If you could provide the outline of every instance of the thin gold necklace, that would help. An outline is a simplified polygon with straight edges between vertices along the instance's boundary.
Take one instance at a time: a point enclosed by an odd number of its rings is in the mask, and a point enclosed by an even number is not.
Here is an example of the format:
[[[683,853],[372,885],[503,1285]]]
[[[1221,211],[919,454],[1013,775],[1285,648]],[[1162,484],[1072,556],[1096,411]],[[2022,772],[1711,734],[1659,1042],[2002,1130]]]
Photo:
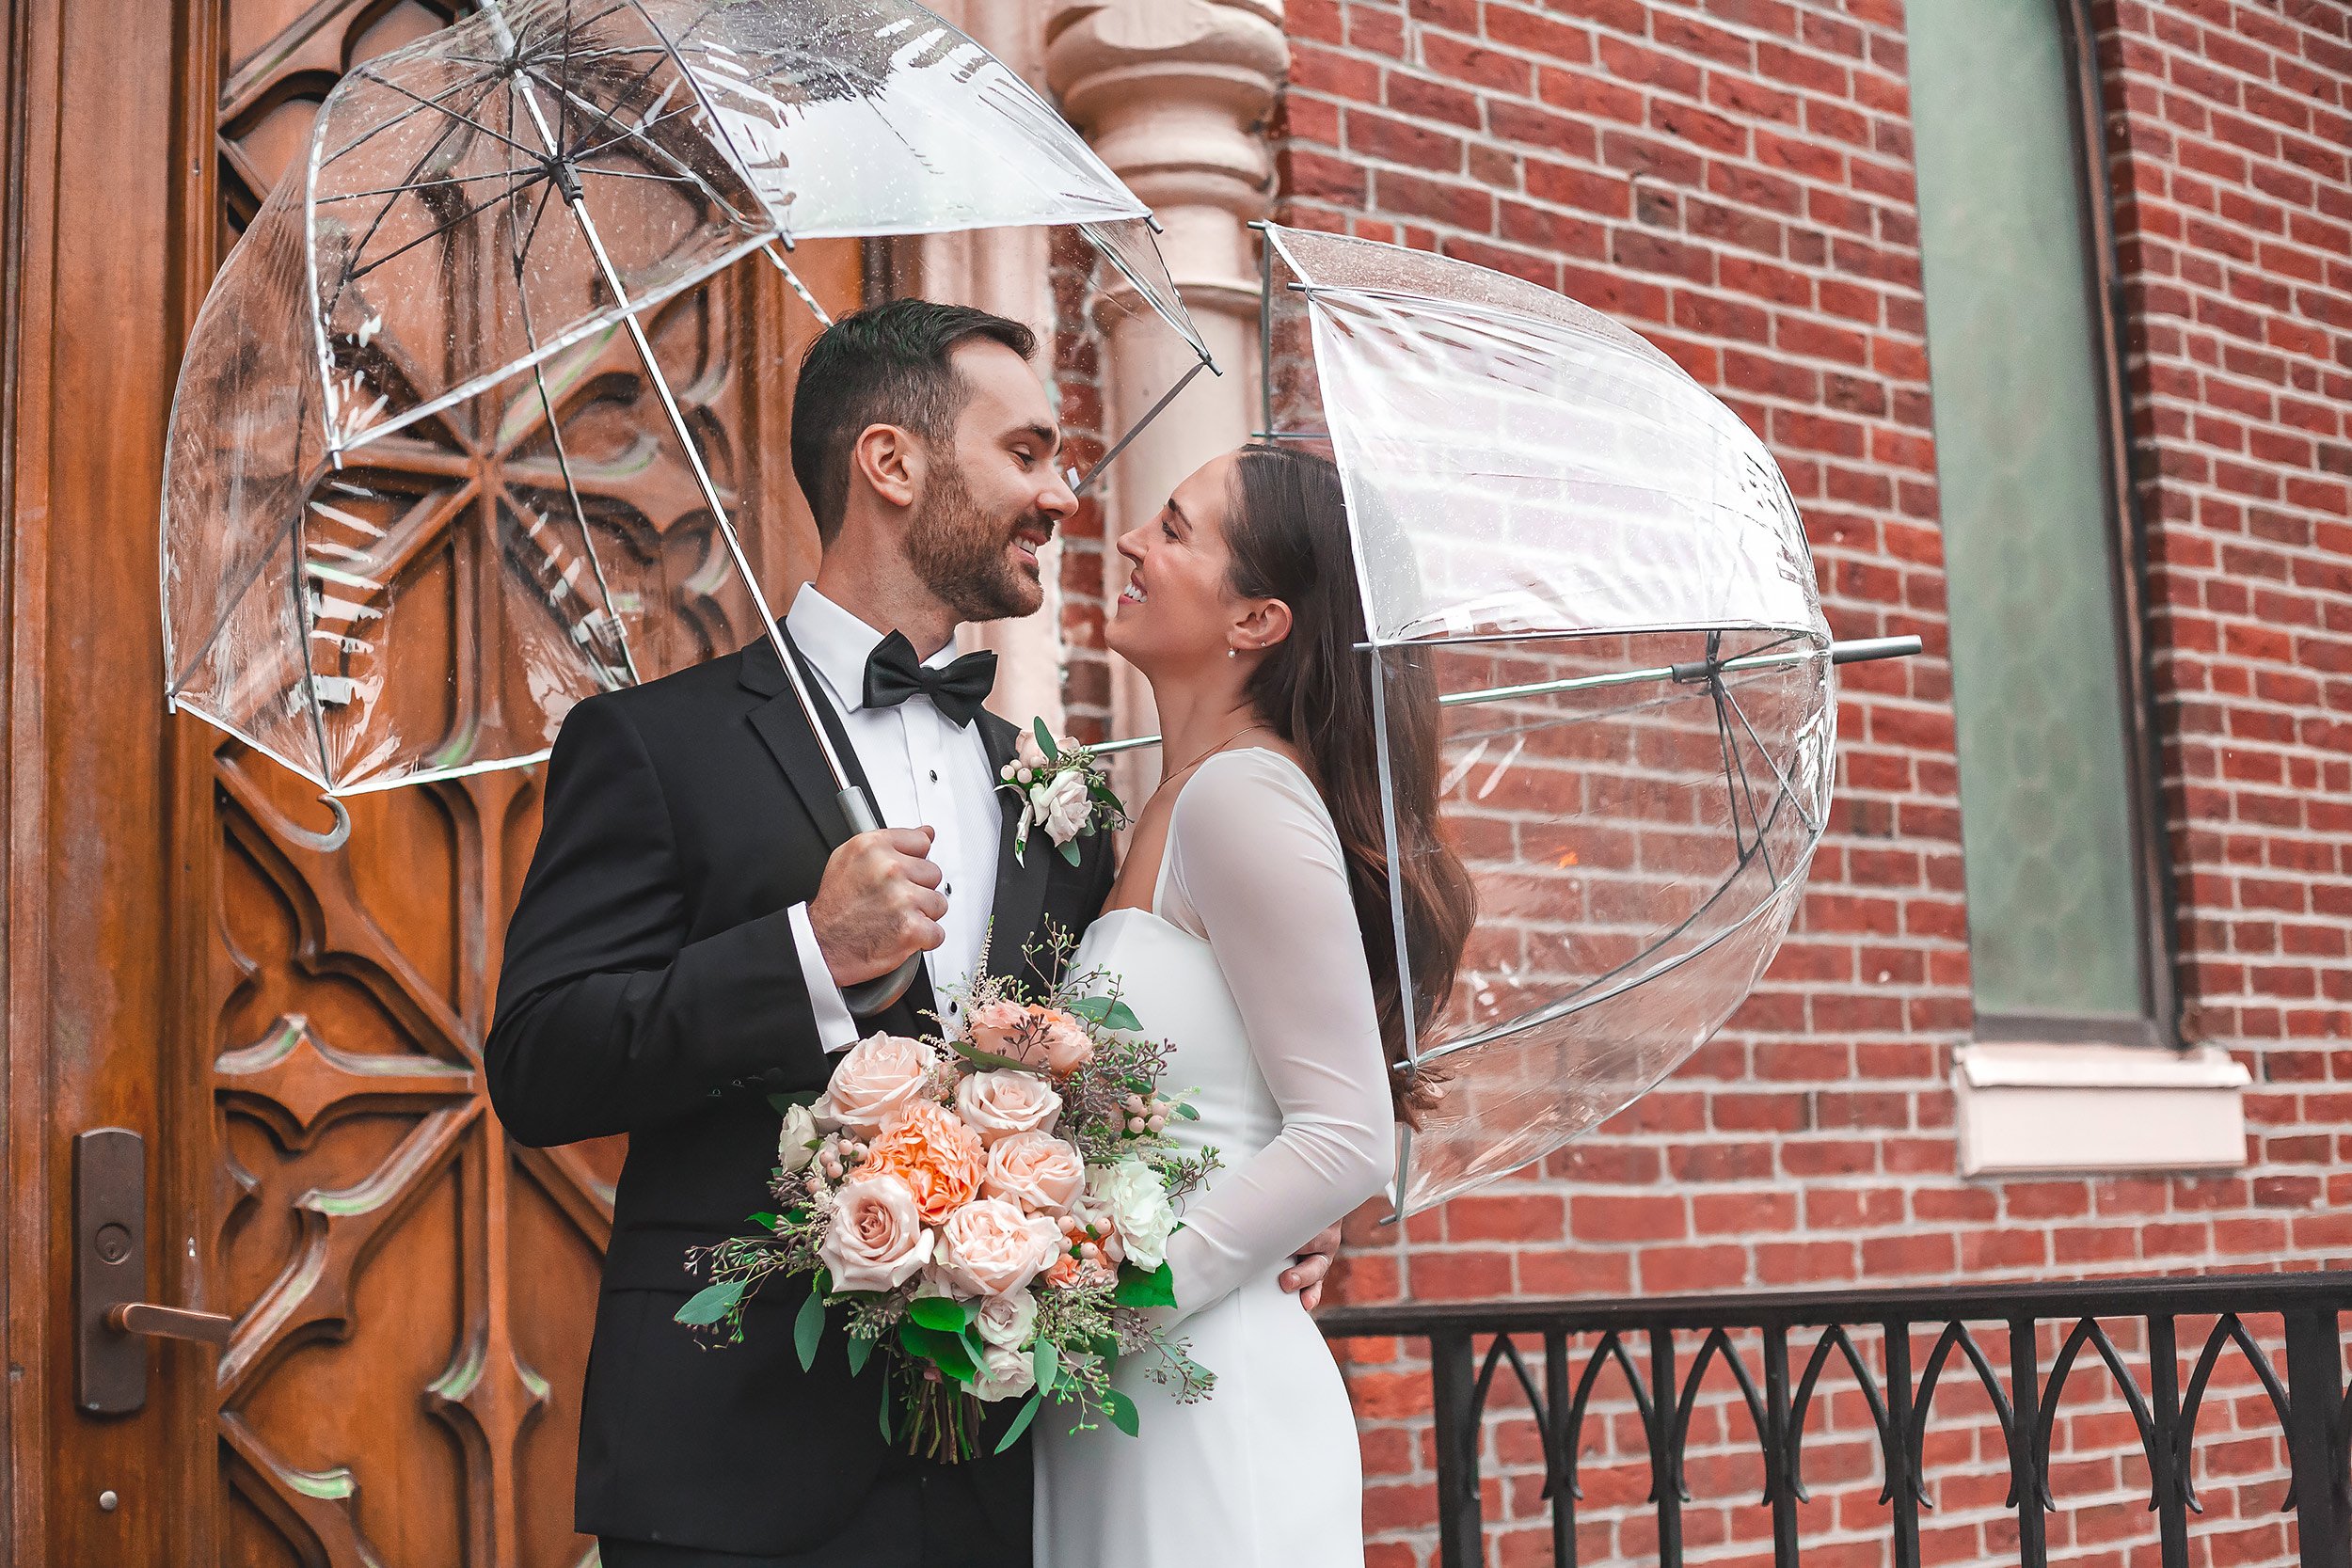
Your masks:
[[[1222,751],[1233,741],[1251,732],[1267,728],[1263,721],[1254,721],[1232,734],[1179,768],[1164,777],[1154,792],[1154,798],[1170,784]]]

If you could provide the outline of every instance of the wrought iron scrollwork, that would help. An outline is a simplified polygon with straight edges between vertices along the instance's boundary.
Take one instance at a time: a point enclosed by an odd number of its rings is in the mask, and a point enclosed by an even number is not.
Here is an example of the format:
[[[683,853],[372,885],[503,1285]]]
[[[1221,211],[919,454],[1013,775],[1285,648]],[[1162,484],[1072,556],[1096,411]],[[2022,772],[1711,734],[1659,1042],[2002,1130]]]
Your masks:
[[[1877,1500],[1887,1508],[1895,1568],[1920,1568],[1920,1514],[1933,1507],[1925,1444],[1938,1391],[1958,1354],[1984,1391],[2010,1468],[2006,1506],[2016,1513],[2019,1562],[2037,1568],[2047,1559],[2043,1516],[2058,1510],[2051,1477],[2059,1421],[2086,1349],[2106,1368],[2135,1426],[2165,1568],[2187,1568],[2189,1514],[2204,1512],[2192,1481],[2194,1437],[2222,1356],[2235,1348],[2263,1389],[2288,1452],[2300,1560],[2310,1568],[2352,1566],[2352,1400],[2338,1314],[2352,1305],[2352,1274],[2302,1274],[2010,1288],[1643,1301],[1499,1303],[1338,1308],[1321,1320],[1328,1336],[1429,1338],[1438,1442],[1440,1562],[1461,1568],[1481,1560],[1480,1433],[1498,1375],[1506,1365],[1527,1399],[1540,1439],[1555,1563],[1575,1564],[1584,1429],[1603,1370],[1614,1365],[1632,1399],[1647,1456],[1660,1564],[1680,1563],[1685,1455],[1707,1375],[1720,1359],[1755,1427],[1765,1472],[1760,1505],[1772,1510],[1775,1563],[1798,1561],[1804,1433],[1826,1371],[1840,1358],[1866,1402],[1884,1474]],[[2215,1316],[2184,1385],[2176,1335],[2179,1318]],[[2245,1322],[2249,1315],[2274,1315],[2283,1327],[2285,1379]],[[2137,1372],[2106,1325],[2137,1321],[2145,1332],[2145,1365]],[[1979,1325],[1999,1324],[2008,1338],[2007,1371],[1977,1338]],[[1790,1378],[1790,1331],[1818,1327],[1800,1373]],[[2067,1328],[2045,1371],[2040,1358],[2042,1330]],[[1740,1348],[1752,1333],[1762,1349],[1761,1381]],[[1519,1346],[1539,1338],[1545,1349],[1540,1380]],[[1698,1337],[1686,1370],[1677,1370],[1677,1333]],[[1880,1333],[1877,1366],[1854,1337],[1860,1328]],[[1914,1375],[1914,1335],[1936,1334]],[[1492,1337],[1473,1375],[1470,1341]],[[1646,1341],[1647,1372],[1629,1341]]]

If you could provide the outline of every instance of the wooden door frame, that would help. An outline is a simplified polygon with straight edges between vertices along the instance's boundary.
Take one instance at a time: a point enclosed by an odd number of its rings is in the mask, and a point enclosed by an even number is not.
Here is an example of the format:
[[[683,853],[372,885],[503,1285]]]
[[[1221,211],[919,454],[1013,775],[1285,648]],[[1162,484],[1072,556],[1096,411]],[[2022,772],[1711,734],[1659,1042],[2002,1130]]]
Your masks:
[[[0,1318],[9,1368],[40,1368],[47,1358],[45,1227],[38,1221],[46,1186],[39,1137],[23,1135],[22,1117],[38,1129],[45,1100],[39,1067],[23,1061],[18,1044],[41,1035],[40,880],[42,874],[40,710],[26,689],[26,672],[40,663],[43,576],[21,565],[42,558],[48,498],[49,359],[26,348],[49,343],[50,277],[28,263],[54,232],[56,102],[60,20],[56,0],[0,0],[6,18],[6,81],[0,81],[0,167],[6,170],[5,207],[0,209],[0,630],[7,638],[6,674],[0,681],[0,781],[4,781],[8,827],[0,836],[0,874],[7,889],[0,974],[7,1003],[0,1014],[0,1214],[5,1214],[5,1245],[0,1245]],[[0,1559],[22,1560],[21,1547],[41,1542],[45,1497],[38,1475],[24,1472],[44,1447],[45,1429],[38,1379],[10,1376],[0,1407],[0,1442],[8,1456],[0,1484]]]
[[[0,1410],[0,1560],[36,1565],[58,1556],[64,1536],[96,1532],[130,1551],[209,1552],[213,1441],[205,1418],[210,1353],[176,1344],[155,1348],[148,1410],[111,1428],[83,1427],[73,1410],[69,1142],[83,1118],[128,1124],[148,1137],[149,1290],[155,1300],[204,1306],[204,1260],[173,1239],[203,1199],[203,1172],[185,1131],[207,1097],[204,1080],[187,1072],[189,1009],[175,1004],[206,924],[176,917],[185,800],[187,736],[167,731],[157,669],[138,685],[128,657],[104,668],[120,681],[53,730],[48,688],[75,674],[58,668],[53,578],[74,543],[61,529],[122,530],[152,541],[155,503],[107,494],[108,466],[88,457],[106,439],[157,465],[178,352],[202,285],[189,277],[188,183],[210,165],[203,82],[216,68],[205,0],[0,0],[7,81],[0,85],[0,166],[8,173],[0,223],[0,618],[8,640],[0,719],[6,729],[5,934],[0,934],[0,1204],[7,1215],[0,1259],[0,1313],[10,1374]],[[50,925],[60,896],[85,887],[92,844],[62,842],[60,753],[112,733],[154,758],[153,802],[107,820],[105,889],[125,860],[161,912],[122,952],[59,948]],[[96,155],[119,157],[126,189],[66,187],[78,153],[72,116],[109,113],[120,98],[95,91],[105,38],[138,39],[155,89],[116,119],[121,140]],[[126,198],[122,254],[153,259],[132,277],[137,298],[116,302],[82,268],[107,203]],[[121,1476],[119,1512],[67,1519],[53,1511],[77,1454],[102,1454],[104,1477]],[[156,618],[133,549],[87,591],[115,595],[103,611],[135,637]],[[96,319],[100,356],[125,341],[161,353],[151,382],[135,363],[106,380],[71,335]],[[61,1022],[114,1014],[152,1021],[151,1038],[61,1040]],[[113,1108],[98,1112],[67,1106],[65,1054],[78,1044]],[[123,1087],[124,1064],[143,1054],[155,1082]],[[76,420],[122,421],[92,441]]]

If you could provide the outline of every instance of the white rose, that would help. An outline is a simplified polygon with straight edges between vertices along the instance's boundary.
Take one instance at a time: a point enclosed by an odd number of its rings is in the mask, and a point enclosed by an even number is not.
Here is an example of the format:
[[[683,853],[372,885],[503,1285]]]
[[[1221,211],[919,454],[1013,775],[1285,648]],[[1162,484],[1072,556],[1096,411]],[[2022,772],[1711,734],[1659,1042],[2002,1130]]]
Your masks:
[[[1035,1387],[1035,1369],[1028,1354],[991,1344],[982,1353],[970,1391],[978,1400],[989,1402],[1023,1397]]]
[[[1080,833],[1091,816],[1092,804],[1085,779],[1075,771],[1063,771],[1029,789],[1031,821],[1044,828],[1057,844],[1067,844]]]
[[[1025,1343],[1034,1328],[1037,1316],[1037,1302],[1030,1290],[1023,1288],[999,1296],[990,1297],[980,1303],[976,1326],[979,1338],[987,1344],[1009,1350],[1018,1350]]]
[[[778,1159],[781,1169],[787,1173],[796,1172],[807,1166],[817,1154],[813,1146],[820,1137],[813,1110],[808,1105],[795,1104],[788,1108],[784,1117],[778,1143]]]
[[[1166,1244],[1176,1225],[1176,1216],[1160,1176],[1144,1163],[1129,1160],[1108,1167],[1098,1167],[1089,1172],[1088,1193],[1105,1212],[1129,1260],[1147,1271],[1155,1271],[1165,1259]]]

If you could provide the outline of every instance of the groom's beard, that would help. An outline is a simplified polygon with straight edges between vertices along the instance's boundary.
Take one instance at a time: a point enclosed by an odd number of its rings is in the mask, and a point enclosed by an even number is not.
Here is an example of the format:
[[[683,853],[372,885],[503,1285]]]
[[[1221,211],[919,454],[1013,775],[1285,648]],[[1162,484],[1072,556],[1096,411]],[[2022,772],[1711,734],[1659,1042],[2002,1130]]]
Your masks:
[[[1043,588],[1016,563],[1010,553],[1016,532],[1026,526],[1038,529],[1050,538],[1055,530],[1055,519],[1039,512],[998,522],[980,515],[961,476],[951,467],[936,468],[924,507],[911,522],[907,541],[908,560],[924,585],[962,622],[981,622],[1031,615],[1042,605]]]

